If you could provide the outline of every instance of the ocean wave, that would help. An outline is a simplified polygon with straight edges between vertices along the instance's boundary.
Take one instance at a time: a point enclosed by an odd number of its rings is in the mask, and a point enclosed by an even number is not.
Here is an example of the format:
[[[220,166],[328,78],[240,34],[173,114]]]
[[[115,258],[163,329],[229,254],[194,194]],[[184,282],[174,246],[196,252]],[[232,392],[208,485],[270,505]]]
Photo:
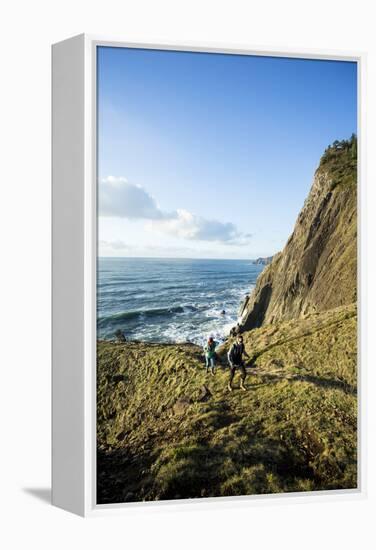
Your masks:
[[[196,311],[198,309],[193,306],[176,306],[172,307],[155,308],[138,310],[128,311],[122,312],[98,318],[98,324],[102,324],[107,322],[120,321],[126,321],[137,318],[153,317],[164,316],[170,316],[176,314]]]
[[[192,262],[181,262],[181,270],[175,270],[172,265],[166,270],[167,260],[161,267],[158,261],[131,260],[112,262],[104,262],[104,267],[111,266],[111,271],[98,271],[97,309],[98,314],[97,331],[98,337],[113,339],[118,329],[122,330],[127,338],[147,341],[170,342],[183,342],[188,340],[201,345],[210,335],[221,341],[228,336],[230,328],[238,321],[239,308],[247,294],[251,292],[255,284],[260,267],[245,268],[248,262],[202,261],[193,264],[197,269],[192,269]],[[224,309],[226,314],[221,314]]]

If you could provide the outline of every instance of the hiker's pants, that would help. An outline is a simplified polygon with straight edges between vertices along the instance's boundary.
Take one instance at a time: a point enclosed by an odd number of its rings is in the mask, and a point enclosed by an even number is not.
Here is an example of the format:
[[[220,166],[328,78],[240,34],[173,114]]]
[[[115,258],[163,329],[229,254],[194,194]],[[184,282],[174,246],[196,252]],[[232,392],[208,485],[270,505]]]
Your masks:
[[[230,365],[230,378],[229,383],[231,384],[235,375],[236,369],[239,369],[240,371],[240,376],[243,381],[245,380],[246,376],[246,371],[243,361],[241,364],[235,365],[237,364]]]
[[[214,369],[215,365],[215,359],[214,357],[210,357],[210,358],[206,356],[206,367],[207,369],[210,368]]]

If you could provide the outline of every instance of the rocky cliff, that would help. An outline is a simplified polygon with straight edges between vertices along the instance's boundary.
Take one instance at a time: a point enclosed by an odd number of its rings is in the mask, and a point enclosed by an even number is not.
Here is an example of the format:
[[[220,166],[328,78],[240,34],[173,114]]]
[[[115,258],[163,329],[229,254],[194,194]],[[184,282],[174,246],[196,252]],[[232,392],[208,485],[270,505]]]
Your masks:
[[[356,301],[357,243],[357,187],[356,183],[357,149],[356,136],[349,140],[335,143],[326,150],[315,173],[312,187],[296,222],[295,227],[283,251],[276,255],[259,277],[254,291],[242,308],[241,314],[244,330],[249,330],[264,324],[301,317],[314,312],[321,312]]]

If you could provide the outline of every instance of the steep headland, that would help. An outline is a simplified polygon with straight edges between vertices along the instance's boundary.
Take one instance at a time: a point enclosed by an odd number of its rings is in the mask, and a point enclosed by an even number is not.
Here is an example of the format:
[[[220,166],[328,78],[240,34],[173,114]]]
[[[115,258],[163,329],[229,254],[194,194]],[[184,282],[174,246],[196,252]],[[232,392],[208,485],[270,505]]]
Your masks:
[[[357,369],[356,253],[356,138],[327,148],[316,172],[312,188],[285,249],[275,256],[259,277],[255,290],[243,308],[244,343],[248,353],[246,393],[237,389],[237,374],[233,393],[227,390],[228,371],[226,354],[231,338],[219,349],[217,371],[214,376],[206,375],[201,348],[192,344],[151,344],[136,342],[117,343],[102,341],[97,345],[97,491],[99,503],[353,488],[357,485]]]
[[[270,264],[273,258],[273,256],[270,256],[266,257],[260,257],[254,260],[252,260],[252,263],[258,265],[266,265]]]
[[[243,327],[247,330],[280,320],[298,318],[312,312],[322,312],[335,307],[356,302],[357,242],[357,234],[356,137],[347,141],[337,142],[326,150],[316,171],[310,193],[297,219],[294,230],[282,252],[276,255],[258,279],[255,290],[243,307],[241,313]]]

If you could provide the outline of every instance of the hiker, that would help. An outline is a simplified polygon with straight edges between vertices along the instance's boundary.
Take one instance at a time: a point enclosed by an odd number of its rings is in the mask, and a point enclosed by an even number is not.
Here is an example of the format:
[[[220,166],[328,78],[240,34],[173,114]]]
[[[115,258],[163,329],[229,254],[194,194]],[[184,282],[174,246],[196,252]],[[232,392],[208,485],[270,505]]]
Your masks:
[[[214,377],[214,373],[215,363],[216,354],[215,350],[218,343],[214,341],[213,337],[209,337],[207,342],[205,346],[204,346],[206,365],[206,373],[208,373],[210,367],[211,373]]]
[[[230,331],[230,337],[235,337],[236,335],[236,328],[234,327],[232,327]]]
[[[241,326],[240,326],[239,322],[238,322],[235,328],[235,334],[237,335],[241,334],[242,330]]]
[[[243,355],[249,358],[249,356],[245,350],[243,342],[243,337],[240,335],[238,335],[235,342],[232,345],[228,353],[228,358],[230,369],[230,379],[228,385],[228,390],[232,392],[232,383],[237,367],[240,371],[240,388],[244,391],[246,391],[246,387],[244,385],[244,381],[246,377],[246,373],[245,366],[243,360]]]

